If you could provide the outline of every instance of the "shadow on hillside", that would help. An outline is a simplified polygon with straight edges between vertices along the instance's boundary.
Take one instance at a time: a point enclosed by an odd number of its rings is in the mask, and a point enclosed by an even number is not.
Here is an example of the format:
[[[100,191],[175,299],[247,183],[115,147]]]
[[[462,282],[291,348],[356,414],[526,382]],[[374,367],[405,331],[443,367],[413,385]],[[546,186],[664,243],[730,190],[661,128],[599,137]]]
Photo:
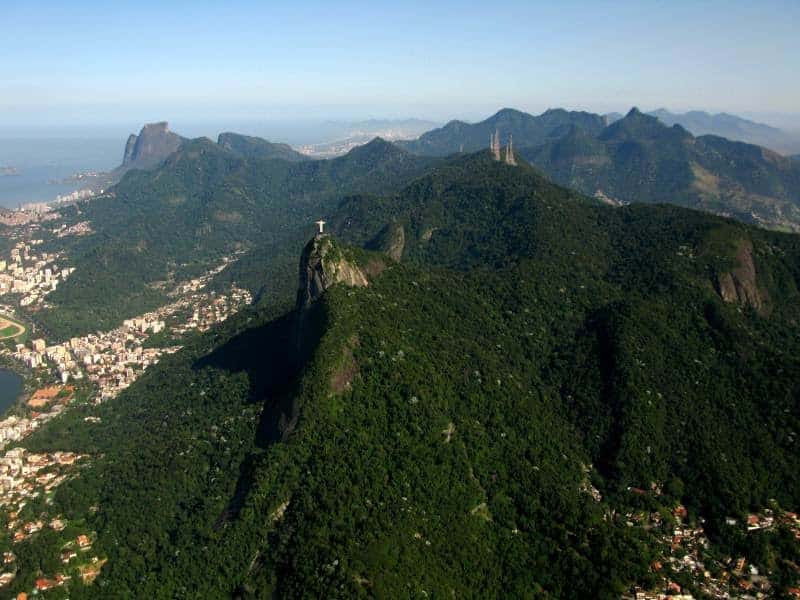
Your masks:
[[[267,414],[272,413],[269,409],[277,404],[293,391],[301,366],[295,358],[294,345],[295,317],[293,313],[289,313],[266,324],[249,329],[237,335],[211,353],[195,362],[194,369],[212,367],[234,373],[246,372],[250,384],[249,397],[252,402],[264,403],[264,409],[255,440],[257,446],[262,448],[282,438],[277,429],[277,421],[270,423]]]
[[[299,418],[298,390],[305,364],[316,348],[324,327],[325,312],[312,308],[306,324],[301,347],[296,346],[298,329],[296,315],[294,310],[266,324],[249,329],[237,335],[211,353],[196,361],[193,367],[199,369],[210,367],[225,370],[232,373],[246,372],[250,383],[249,398],[253,403],[263,403],[263,408],[255,436],[254,445],[263,450],[275,443],[286,440],[293,430]],[[254,456],[250,456],[242,462],[236,488],[227,508],[218,521],[218,526],[224,521],[235,518],[248,494],[251,485]]]

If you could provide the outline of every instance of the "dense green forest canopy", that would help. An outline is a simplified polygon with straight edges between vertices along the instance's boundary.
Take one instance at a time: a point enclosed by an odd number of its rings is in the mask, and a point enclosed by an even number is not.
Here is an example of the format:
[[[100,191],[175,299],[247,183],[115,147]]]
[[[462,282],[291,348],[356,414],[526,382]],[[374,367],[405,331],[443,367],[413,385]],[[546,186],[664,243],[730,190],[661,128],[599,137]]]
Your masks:
[[[71,264],[77,268],[73,275],[48,298],[53,308],[37,317],[50,337],[61,338],[115,326],[125,319],[165,303],[165,293],[179,281],[198,275],[219,264],[222,257],[253,250],[260,261],[265,255],[281,271],[290,255],[293,264],[313,221],[330,211],[341,196],[356,192],[386,193],[395,191],[431,165],[431,159],[416,157],[378,138],[334,160],[293,162],[229,150],[205,138],[186,142],[158,168],[150,171],[132,170],[106,196],[67,210],[67,222],[89,221],[96,234],[84,237],[60,239],[53,243],[65,250]],[[257,271],[257,282],[247,269],[254,262],[246,260],[230,275],[257,294],[263,287],[272,292],[262,270]]]
[[[519,147],[538,146],[551,139],[561,137],[571,126],[578,126],[591,133],[597,133],[607,124],[602,116],[588,112],[551,109],[537,116],[506,107],[484,121],[472,124],[461,121],[452,121],[440,128],[427,132],[415,140],[397,142],[400,146],[418,154],[430,156],[445,156],[459,152],[474,152],[487,148],[490,136],[496,133],[502,134],[501,143],[506,144],[509,135],[513,135],[514,143]]]
[[[589,194],[600,193],[620,202],[666,202],[731,216],[743,221],[781,229],[797,230],[800,225],[800,165],[765,148],[709,135],[694,137],[678,125],[668,127],[652,116],[645,115],[634,109],[624,118],[611,124],[597,135],[575,126],[566,136],[540,146],[521,149],[521,153],[558,182]]]
[[[93,455],[92,465],[57,489],[54,505],[70,519],[84,519],[97,536],[95,547],[110,558],[94,588],[70,587],[70,597],[147,595],[157,597],[446,596],[617,597],[632,585],[652,583],[651,562],[660,552],[647,532],[609,516],[642,507],[628,487],[664,486],[649,511],[683,502],[724,540],[724,519],[775,502],[796,510],[800,499],[796,434],[800,425],[800,341],[795,331],[800,314],[800,238],[673,206],[610,207],[550,183],[536,168],[496,163],[487,152],[450,159],[394,194],[350,195],[330,214],[339,256],[370,276],[367,287],[333,286],[302,315],[307,339],[298,345],[298,312],[268,303],[241,313],[162,361],[119,397],[105,404],[73,411],[25,441],[30,450],[75,450]],[[26,575],[11,584],[21,590],[51,550],[44,537],[18,549]],[[603,494],[599,502],[586,491],[590,483]]]
[[[357,193],[388,197],[444,160],[423,157],[485,148],[489,135],[499,131],[504,142],[512,132],[519,152],[559,183],[613,203],[660,202],[692,207],[776,228],[795,229],[800,223],[800,164],[759,147],[710,136],[694,137],[679,126],[670,127],[635,110],[607,127],[602,116],[554,109],[536,117],[507,108],[485,121],[471,126],[457,121],[401,145],[419,154],[415,155],[379,139],[334,160],[310,161],[287,146],[233,133],[221,134],[217,144],[205,139],[183,141],[178,151],[152,171],[131,171],[104,197],[64,211],[68,223],[88,220],[95,233],[87,237],[59,239],[53,247],[64,247],[76,273],[48,298],[54,307],[35,316],[47,337],[58,339],[114,326],[124,319],[161,305],[172,285],[218,265],[223,257],[235,254],[240,258],[217,277],[213,285],[220,289],[233,283],[246,288],[260,301],[284,300],[292,294],[294,261],[316,218],[336,218],[340,198]]]
[[[287,144],[270,142],[261,138],[229,132],[219,134],[217,142],[219,146],[238,154],[247,158],[259,158],[263,159],[276,158],[291,161],[301,161],[310,160],[308,157],[294,150]]]
[[[671,203],[734,217],[747,222],[778,229],[800,231],[800,164],[765,148],[712,135],[693,136],[680,125],[667,126],[653,114],[645,115],[635,108],[610,124],[600,115],[554,109],[537,116],[506,108],[484,121],[473,124],[456,121],[422,135],[419,139],[399,144],[420,155],[444,156],[459,152],[473,152],[488,147],[490,134],[499,133],[503,147],[513,135],[514,146],[526,159],[540,167],[555,181],[590,195],[598,193],[612,201],[625,203],[640,202]]]

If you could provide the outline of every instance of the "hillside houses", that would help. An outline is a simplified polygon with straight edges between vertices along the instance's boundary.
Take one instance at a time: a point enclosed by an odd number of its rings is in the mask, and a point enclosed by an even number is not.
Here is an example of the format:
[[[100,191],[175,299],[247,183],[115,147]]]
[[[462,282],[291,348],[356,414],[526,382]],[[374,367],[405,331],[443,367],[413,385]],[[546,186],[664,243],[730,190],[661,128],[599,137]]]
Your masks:
[[[55,290],[60,282],[64,281],[74,271],[74,267],[67,267],[59,268],[56,263],[63,258],[63,253],[36,253],[34,247],[44,242],[40,238],[29,242],[19,241],[11,250],[8,260],[0,260],[0,295],[11,294],[21,294],[20,305],[24,307],[34,304],[42,303],[46,295]]]
[[[18,344],[12,356],[30,368],[52,366],[57,372],[62,383],[87,378],[99,387],[97,400],[101,401],[115,396],[130,385],[147,368],[156,363],[162,354],[176,351],[180,347],[145,348],[144,343],[150,336],[168,332],[175,336],[180,336],[192,331],[205,331],[213,325],[226,319],[253,300],[249,292],[235,287],[227,294],[201,291],[213,275],[218,273],[231,261],[227,258],[221,266],[214,268],[206,274],[178,287],[171,295],[179,295],[178,299],[156,310],[134,318],[124,320],[121,326],[107,332],[100,332],[72,338],[66,342],[48,345],[43,338],[33,339],[28,345]],[[167,320],[172,320],[171,326],[167,326]]]
[[[60,414],[64,409],[64,404],[57,404],[45,412],[36,412],[29,418],[12,415],[0,421],[0,450],[10,443],[19,441],[31,433],[43,424]]]

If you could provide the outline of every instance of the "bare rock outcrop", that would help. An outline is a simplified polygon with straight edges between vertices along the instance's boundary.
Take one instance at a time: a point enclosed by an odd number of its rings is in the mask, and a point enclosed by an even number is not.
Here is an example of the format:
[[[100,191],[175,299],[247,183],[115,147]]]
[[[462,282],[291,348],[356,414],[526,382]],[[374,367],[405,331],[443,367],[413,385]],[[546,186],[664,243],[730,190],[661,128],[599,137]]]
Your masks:
[[[145,124],[138,135],[131,134],[127,141],[122,166],[117,170],[124,171],[135,168],[144,169],[153,167],[165,160],[168,156],[177,151],[185,140],[180,136],[170,131],[167,122]]]
[[[337,283],[341,283],[353,287],[363,287],[369,284],[366,274],[358,265],[346,258],[339,247],[330,236],[323,234],[317,234],[306,246],[301,257],[299,275],[299,285],[297,303],[298,311],[306,308],[317,299],[329,288]]]
[[[399,262],[401,260],[405,246],[405,231],[403,226],[397,223],[391,230],[386,251],[387,255],[394,260]]]
[[[730,303],[736,303],[742,306],[747,306],[761,312],[763,306],[763,299],[757,285],[757,275],[753,257],[753,246],[751,240],[742,240],[739,245],[735,258],[737,265],[729,271],[719,274],[717,278],[717,290],[723,301]]]
[[[355,287],[363,287],[370,284],[364,271],[328,234],[316,234],[306,245],[301,256],[299,266],[299,284],[294,319],[293,348],[288,350],[292,355],[293,369],[299,374],[317,346],[326,328],[324,304],[316,302],[328,289],[337,284]],[[267,417],[273,424],[275,438],[287,440],[297,425],[301,410],[297,396],[286,396],[270,407],[271,414]],[[353,357],[353,351],[359,340],[355,337],[348,342],[339,369],[332,374],[331,388],[335,393],[348,390],[359,368]]]
[[[365,271],[353,261],[348,259],[337,243],[328,234],[317,234],[307,244],[302,253],[299,266],[299,285],[296,302],[296,329],[295,344],[299,361],[303,359],[304,349],[310,346],[309,337],[313,332],[314,327],[309,328],[308,323],[313,303],[317,300],[333,285],[342,284],[353,287],[364,287],[370,285]]]

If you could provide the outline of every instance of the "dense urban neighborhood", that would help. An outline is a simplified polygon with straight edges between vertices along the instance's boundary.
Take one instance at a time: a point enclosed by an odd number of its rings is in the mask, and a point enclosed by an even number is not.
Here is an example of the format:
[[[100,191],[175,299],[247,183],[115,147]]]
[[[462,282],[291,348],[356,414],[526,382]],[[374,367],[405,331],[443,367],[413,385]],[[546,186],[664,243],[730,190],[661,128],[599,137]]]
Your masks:
[[[714,549],[704,529],[704,518],[689,518],[688,510],[682,505],[678,505],[670,511],[628,513],[623,516],[627,526],[646,529],[658,537],[663,547],[663,556],[651,564],[650,568],[660,581],[659,587],[652,590],[637,589],[629,598],[637,600],[661,600],[665,598],[694,598],[692,594],[686,594],[683,586],[687,581],[698,587],[705,597],[721,600],[731,598],[768,598],[773,596],[775,591],[769,577],[741,556],[721,556]],[[742,521],[733,517],[727,519],[726,526],[737,530],[744,536],[751,536],[783,529],[800,543],[800,518],[796,513],[766,508],[758,513],[751,513]],[[794,597],[800,597],[800,590],[789,588],[789,593]],[[632,493],[647,493],[642,489]]]
[[[232,285],[225,293],[207,290],[208,283],[236,258],[228,257],[202,275],[179,283],[167,295],[171,301],[157,309],[123,321],[116,328],[58,341],[39,336],[29,322],[37,311],[48,308],[46,297],[74,272],[64,252],[41,252],[43,232],[52,240],[93,234],[89,222],[51,226],[58,217],[49,208],[30,207],[4,214],[2,223],[12,228],[9,237],[15,240],[6,257],[0,258],[0,317],[5,340],[0,356],[10,367],[17,363],[30,381],[50,382],[30,389],[0,423],[0,484],[0,540],[0,548],[8,548],[3,555],[0,591],[17,577],[15,545],[26,542],[46,529],[63,537],[59,561],[63,568],[36,578],[31,594],[39,594],[67,585],[74,577],[89,585],[97,576],[108,558],[92,554],[92,533],[48,510],[32,512],[31,506],[49,505],[54,489],[92,461],[92,457],[68,452],[32,453],[19,446],[31,434],[78,403],[98,404],[117,396],[163,355],[178,351],[185,336],[210,329],[253,301],[250,292]],[[91,198],[92,194],[75,194],[56,203]],[[85,417],[91,423],[98,417]]]
[[[44,240],[36,239],[29,242],[18,241],[11,250],[7,260],[0,259],[0,296],[12,294],[21,294],[19,305],[23,307],[42,303],[47,294],[55,290],[59,283],[63,281],[73,272],[74,268],[58,268],[58,264],[63,255],[58,253],[36,252],[36,246],[42,244]]]

